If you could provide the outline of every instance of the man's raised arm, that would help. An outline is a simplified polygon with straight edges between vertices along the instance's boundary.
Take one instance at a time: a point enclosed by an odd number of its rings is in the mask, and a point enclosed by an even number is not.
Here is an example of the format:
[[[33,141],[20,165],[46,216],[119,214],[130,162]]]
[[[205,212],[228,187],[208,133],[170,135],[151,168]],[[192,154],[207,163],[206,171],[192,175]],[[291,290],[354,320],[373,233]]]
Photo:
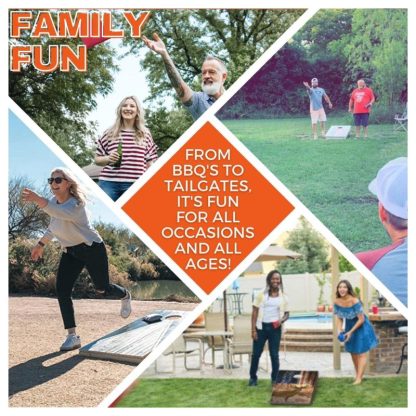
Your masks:
[[[185,82],[182,78],[177,69],[173,61],[168,52],[164,43],[155,32],[153,35],[153,40],[148,39],[146,36],[142,36],[142,38],[147,47],[162,57],[165,67],[168,76],[172,85],[180,99],[182,103],[188,103],[192,98],[192,90]]]

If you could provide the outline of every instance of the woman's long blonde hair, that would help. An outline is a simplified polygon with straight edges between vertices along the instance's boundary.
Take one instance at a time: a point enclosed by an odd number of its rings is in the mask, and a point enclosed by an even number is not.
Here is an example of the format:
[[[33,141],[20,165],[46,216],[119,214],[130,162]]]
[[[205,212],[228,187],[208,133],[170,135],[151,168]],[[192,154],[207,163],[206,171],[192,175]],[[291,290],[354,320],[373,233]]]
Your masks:
[[[106,134],[109,140],[114,140],[119,139],[120,133],[123,128],[122,108],[126,101],[129,99],[133,100],[135,102],[137,109],[137,114],[135,120],[134,126],[135,136],[135,140],[138,145],[142,144],[147,130],[145,124],[144,110],[140,102],[137,97],[133,96],[128,96],[123,99],[118,106],[116,112],[116,120],[112,127],[107,130],[105,134]]]
[[[70,194],[78,201],[78,204],[83,206],[86,204],[87,198],[86,193],[78,182],[75,176],[68,169],[61,167],[57,167],[59,168],[54,168],[51,172],[51,178],[54,173],[58,173],[68,181],[71,185],[69,189]]]

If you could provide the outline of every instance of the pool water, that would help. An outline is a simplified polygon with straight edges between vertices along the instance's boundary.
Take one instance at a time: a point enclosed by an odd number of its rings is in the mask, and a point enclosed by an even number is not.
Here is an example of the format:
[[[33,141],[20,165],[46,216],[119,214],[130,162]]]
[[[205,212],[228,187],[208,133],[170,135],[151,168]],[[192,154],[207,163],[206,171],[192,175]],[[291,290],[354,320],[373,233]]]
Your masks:
[[[288,322],[299,323],[299,322],[312,323],[331,323],[332,321],[332,313],[324,313],[320,314],[312,314],[290,315]]]
[[[328,329],[332,328],[332,313],[313,313],[311,314],[305,314],[291,315],[289,319],[286,323],[286,328],[308,328],[306,329],[317,328]]]

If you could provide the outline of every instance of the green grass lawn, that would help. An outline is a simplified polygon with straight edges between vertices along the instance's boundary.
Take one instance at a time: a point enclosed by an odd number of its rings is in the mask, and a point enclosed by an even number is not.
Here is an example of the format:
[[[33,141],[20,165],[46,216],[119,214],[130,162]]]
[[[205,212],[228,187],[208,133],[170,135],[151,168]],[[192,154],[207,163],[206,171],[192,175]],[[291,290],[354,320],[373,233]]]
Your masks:
[[[269,380],[260,380],[258,387],[247,387],[247,380],[171,378],[169,379],[143,379],[118,403],[116,407],[274,407],[269,404],[271,393],[271,386]],[[322,378],[318,380],[318,384],[311,407],[407,407],[407,377],[391,377],[367,378],[361,385],[352,386],[352,379],[340,378]]]
[[[368,191],[368,184],[375,176],[378,170],[388,161],[397,157],[407,155],[407,133],[393,131],[393,125],[369,125],[369,138],[365,140],[311,140],[311,128],[309,118],[301,118],[262,120],[224,120],[224,124],[334,233],[352,252],[376,248],[388,244],[389,240],[378,219],[376,198]],[[330,117],[327,125],[351,125],[351,119],[346,117]]]

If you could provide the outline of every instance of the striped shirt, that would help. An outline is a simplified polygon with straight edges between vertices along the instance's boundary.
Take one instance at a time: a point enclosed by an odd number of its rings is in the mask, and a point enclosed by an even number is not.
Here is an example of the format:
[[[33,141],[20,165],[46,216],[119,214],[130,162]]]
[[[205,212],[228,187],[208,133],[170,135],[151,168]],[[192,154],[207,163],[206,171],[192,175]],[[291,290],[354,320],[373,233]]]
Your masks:
[[[117,151],[119,142],[121,140],[122,144],[122,159],[120,168],[112,165],[106,165],[102,170],[99,177],[100,180],[119,182],[134,182],[147,170],[147,162],[153,161],[157,159],[157,146],[154,142],[150,133],[147,129],[142,145],[138,145],[135,140],[134,132],[129,130],[121,130],[120,139],[110,140],[109,141],[106,132],[97,142],[96,156],[106,156],[115,151]]]

